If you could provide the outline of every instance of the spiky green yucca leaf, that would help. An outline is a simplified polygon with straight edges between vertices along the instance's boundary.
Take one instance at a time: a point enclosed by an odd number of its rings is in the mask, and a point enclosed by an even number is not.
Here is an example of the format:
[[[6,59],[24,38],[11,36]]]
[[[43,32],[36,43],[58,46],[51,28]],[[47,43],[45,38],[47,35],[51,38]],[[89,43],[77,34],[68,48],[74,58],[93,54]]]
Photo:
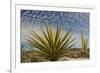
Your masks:
[[[65,55],[68,51],[69,49],[73,47],[74,43],[73,43],[75,39],[73,38],[71,32],[70,31],[66,32],[63,32],[59,27],[55,28],[51,27],[53,26],[46,25],[46,27],[42,28],[44,27],[40,27],[41,29],[41,34],[39,34],[33,31],[31,32],[31,36],[30,36],[26,39],[33,48],[34,48],[34,47],[38,49],[37,52],[41,58],[42,57],[46,59],[46,60],[55,61],[59,59],[61,57],[65,56]]]
[[[81,42],[82,46],[82,52],[86,52],[88,49],[88,40],[84,38],[84,35],[82,31],[81,33],[81,40],[82,44]]]

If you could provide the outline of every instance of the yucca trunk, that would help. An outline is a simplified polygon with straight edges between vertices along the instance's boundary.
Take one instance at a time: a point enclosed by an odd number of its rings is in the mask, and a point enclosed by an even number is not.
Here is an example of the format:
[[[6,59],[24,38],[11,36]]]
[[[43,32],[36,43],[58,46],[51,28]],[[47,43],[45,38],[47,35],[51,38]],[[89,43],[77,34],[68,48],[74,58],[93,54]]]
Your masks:
[[[59,59],[55,56],[51,57],[52,58],[48,60],[52,61],[57,61]]]

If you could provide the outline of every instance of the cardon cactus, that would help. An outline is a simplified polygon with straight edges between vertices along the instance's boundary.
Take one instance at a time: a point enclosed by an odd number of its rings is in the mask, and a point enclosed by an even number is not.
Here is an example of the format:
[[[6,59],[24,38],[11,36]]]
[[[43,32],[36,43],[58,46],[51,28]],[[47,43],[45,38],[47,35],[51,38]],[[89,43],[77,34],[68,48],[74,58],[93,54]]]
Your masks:
[[[88,48],[88,40],[84,38],[84,35],[82,31],[81,34],[81,38],[82,50],[80,51],[85,52],[87,52]]]

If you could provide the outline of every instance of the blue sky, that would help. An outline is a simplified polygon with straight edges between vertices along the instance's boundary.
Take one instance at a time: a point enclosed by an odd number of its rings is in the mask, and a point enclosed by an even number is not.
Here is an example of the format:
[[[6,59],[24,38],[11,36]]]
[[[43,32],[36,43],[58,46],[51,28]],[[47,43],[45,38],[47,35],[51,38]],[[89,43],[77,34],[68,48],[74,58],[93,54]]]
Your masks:
[[[21,10],[21,14],[20,12],[21,16],[20,15],[21,19],[21,38],[22,38],[21,42],[22,44],[25,43],[25,39],[23,39],[27,37],[27,35],[31,35],[29,33],[30,29],[33,29],[37,31],[38,32],[37,30],[40,28],[37,28],[41,25],[44,25],[48,23],[48,24],[56,26],[59,25],[57,26],[63,27],[64,31],[68,31],[70,28],[72,33],[73,31],[75,38],[76,36],[77,45],[74,47],[81,47],[81,45],[80,32],[83,31],[84,33],[85,38],[87,38],[89,43],[89,20],[90,15],[89,13],[81,12],[70,12],[54,11],[47,11],[31,10]]]

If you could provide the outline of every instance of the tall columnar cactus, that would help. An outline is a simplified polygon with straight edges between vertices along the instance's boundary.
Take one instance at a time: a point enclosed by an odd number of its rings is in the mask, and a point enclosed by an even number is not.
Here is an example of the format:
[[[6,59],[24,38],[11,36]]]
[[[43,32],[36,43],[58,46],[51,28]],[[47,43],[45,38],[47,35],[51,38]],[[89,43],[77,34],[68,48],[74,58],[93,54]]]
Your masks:
[[[84,35],[82,31],[81,33],[81,40],[82,48],[82,52],[86,52],[88,49],[88,40],[84,38]]]

